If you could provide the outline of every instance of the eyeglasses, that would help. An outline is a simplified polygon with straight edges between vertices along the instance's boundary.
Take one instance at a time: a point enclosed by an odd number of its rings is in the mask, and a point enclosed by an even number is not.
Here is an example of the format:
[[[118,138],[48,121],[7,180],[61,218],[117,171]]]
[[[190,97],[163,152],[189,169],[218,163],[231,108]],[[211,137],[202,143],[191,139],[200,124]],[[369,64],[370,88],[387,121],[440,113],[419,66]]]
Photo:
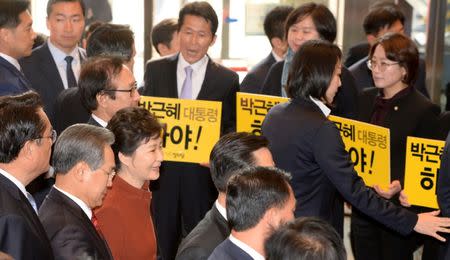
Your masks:
[[[57,132],[54,130],[52,130],[50,136],[42,136],[36,139],[50,138],[52,142],[53,145],[56,142],[57,138]]]
[[[399,64],[399,62],[388,63],[384,62],[377,62],[372,60],[368,60],[367,63],[367,67],[371,70],[376,69],[374,68],[378,67],[379,71],[382,72],[386,71],[387,68],[393,65]]]
[[[99,169],[101,170],[107,175],[110,177],[114,177],[116,174],[116,169],[111,169],[110,171],[100,168]]]
[[[128,92],[130,93],[130,97],[134,95],[137,91],[137,82],[135,81],[132,85],[130,89],[120,89],[120,87],[119,87],[116,89],[106,89],[102,91],[106,92]]]

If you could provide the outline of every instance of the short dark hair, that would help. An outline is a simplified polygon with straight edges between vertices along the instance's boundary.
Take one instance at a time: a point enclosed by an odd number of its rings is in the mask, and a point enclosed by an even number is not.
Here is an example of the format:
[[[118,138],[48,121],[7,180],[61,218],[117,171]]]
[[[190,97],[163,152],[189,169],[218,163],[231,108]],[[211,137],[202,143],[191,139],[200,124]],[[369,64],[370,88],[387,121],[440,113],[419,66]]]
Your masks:
[[[133,56],[134,35],[133,31],[128,27],[130,26],[115,24],[102,24],[95,29],[90,35],[87,41],[86,53],[88,57],[99,56],[99,55],[116,56],[121,58],[127,62],[131,60]]]
[[[393,61],[398,62],[401,67],[405,68],[406,74],[402,81],[409,86],[413,86],[417,77],[418,72],[419,60],[419,55],[418,50],[414,42],[408,37],[400,33],[388,33],[378,38],[375,44],[371,48],[369,55],[369,60],[371,60],[377,46],[380,45],[382,46],[386,54],[387,59]]]
[[[290,69],[287,84],[287,92],[289,97],[296,98],[309,99],[310,96],[319,100],[325,97],[326,90],[328,89],[330,83],[337,64],[340,60],[342,55],[339,47],[328,41],[320,40],[312,40],[304,43],[295,54]]]
[[[271,260],[279,259],[290,260],[343,260],[347,259],[344,245],[342,239],[330,224],[323,220],[312,217],[305,217],[296,219],[289,223],[281,227],[273,233],[265,242],[265,247],[266,259]]]
[[[105,128],[86,124],[76,124],[69,127],[62,132],[55,144],[53,151],[52,164],[57,174],[65,174],[73,168],[78,162],[86,162],[92,170],[98,169],[104,162],[104,150],[105,146],[110,145],[114,143],[114,134],[109,130]]]
[[[29,7],[29,2],[27,1],[11,0],[1,0],[0,3],[0,28],[15,28],[19,25],[21,21],[19,17],[22,12],[26,11]]]
[[[171,42],[173,38],[173,34],[178,30],[178,24],[176,19],[164,19],[156,25],[153,28],[151,32],[151,40],[152,44],[158,53],[160,54],[159,50],[158,49],[158,44],[162,44],[168,47],[169,48],[171,48]]]
[[[277,168],[257,167],[252,167],[241,170],[229,180],[227,187],[226,206],[227,217],[230,228],[236,231],[245,231],[257,225],[267,211],[272,208],[281,208],[285,206],[288,201],[292,191],[289,184],[290,176],[289,174]]]
[[[158,121],[156,117],[151,114],[148,110],[140,107],[127,107],[129,108],[124,108],[115,113],[108,123],[107,128],[112,131],[116,138],[116,142],[111,146],[114,152],[116,163],[116,171],[120,170],[121,163],[117,154],[121,153],[130,157],[143,142],[145,143],[152,139],[160,137],[162,132],[163,127]]]
[[[326,40],[333,43],[336,38],[336,32],[337,28],[336,21],[332,13],[326,6],[322,4],[318,4],[311,2],[302,5],[293,10],[289,15],[286,20],[285,29],[285,37],[287,37],[290,27],[306,18],[308,16],[310,16],[312,20],[321,39]]]
[[[268,147],[268,141],[266,137],[262,136],[258,136],[244,132],[239,132],[237,133],[230,133],[223,136],[220,139],[214,146],[210,155],[210,169],[213,182],[219,192],[226,192],[226,186],[230,177],[234,175],[237,170],[250,167],[255,166],[255,158],[251,153],[259,149]]]
[[[278,37],[276,38],[284,39],[284,27],[285,21],[289,14],[294,8],[291,6],[278,6],[269,11],[264,20],[263,27],[264,25],[264,31],[270,42],[272,38]]]
[[[400,21],[403,25],[405,20],[404,15],[398,7],[398,6],[392,3],[383,3],[383,5],[377,5],[375,8],[371,9],[364,19],[363,23],[363,27],[366,35],[372,35],[377,36],[380,30],[381,30],[387,26],[388,27],[392,26],[396,21]]]
[[[42,109],[42,103],[38,94],[34,92],[27,92],[23,94],[15,96],[4,96],[0,97],[0,116],[1,120],[0,129],[0,163],[9,163],[17,158],[21,150],[27,141],[41,138],[46,128],[46,124],[39,114],[39,110]]]
[[[83,0],[49,0],[47,4],[47,10],[46,8],[47,14],[48,18],[49,17],[52,11],[53,4],[54,5],[58,3],[69,2],[77,2],[80,4],[82,11],[83,16],[85,17],[86,15],[86,8]]]
[[[78,85],[83,105],[90,111],[94,111],[99,106],[96,98],[98,94],[105,94],[114,99],[115,97],[115,92],[111,91],[104,92],[107,90],[115,89],[112,83],[112,80],[119,75],[123,68],[124,61],[120,58],[107,56],[100,56],[96,57],[93,57],[84,63],[81,69]]]
[[[201,17],[205,19],[206,21],[210,23],[210,27],[211,29],[212,35],[215,35],[218,27],[218,21],[217,14],[209,3],[204,1],[200,1],[202,2],[190,2],[183,6],[179,13],[178,24],[178,32],[182,26],[184,22],[184,19],[186,15],[191,15]]]

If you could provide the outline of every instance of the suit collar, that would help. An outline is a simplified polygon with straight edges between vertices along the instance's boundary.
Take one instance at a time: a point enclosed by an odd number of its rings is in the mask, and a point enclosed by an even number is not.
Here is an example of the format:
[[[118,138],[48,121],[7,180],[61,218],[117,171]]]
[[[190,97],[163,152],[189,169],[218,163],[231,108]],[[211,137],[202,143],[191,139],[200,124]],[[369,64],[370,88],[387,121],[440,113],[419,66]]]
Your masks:
[[[55,205],[59,208],[63,208],[69,211],[74,217],[78,219],[80,224],[87,230],[94,239],[95,246],[98,250],[102,250],[104,254],[110,255],[110,251],[108,246],[106,242],[96,230],[90,219],[86,215],[83,211],[75,202],[65,195],[53,187],[52,188],[47,196],[46,200],[52,200]]]
[[[39,47],[34,50],[32,55],[36,55],[39,60],[41,70],[48,80],[53,84],[54,88],[55,92],[58,88],[61,92],[64,88],[63,82],[57,68],[57,66],[49,49],[48,43],[44,43],[43,45]]]
[[[204,100],[208,99],[208,97],[214,96],[213,93],[215,92],[215,88],[216,84],[213,83],[218,80],[216,76],[217,76],[217,73],[218,65],[210,59],[208,59],[208,62],[205,74],[205,77],[201,87],[201,89],[197,97],[198,100]]]
[[[18,60],[6,54],[2,53],[0,53],[0,57],[1,57],[12,65],[19,71],[21,71],[21,68],[19,63]]]

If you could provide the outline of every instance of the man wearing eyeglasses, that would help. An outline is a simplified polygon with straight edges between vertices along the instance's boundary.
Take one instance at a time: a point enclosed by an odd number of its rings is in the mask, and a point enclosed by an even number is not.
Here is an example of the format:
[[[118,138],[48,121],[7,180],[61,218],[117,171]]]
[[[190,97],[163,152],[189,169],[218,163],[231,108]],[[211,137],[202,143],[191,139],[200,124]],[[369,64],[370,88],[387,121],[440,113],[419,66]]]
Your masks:
[[[80,74],[79,87],[82,102],[87,109],[92,113],[87,123],[98,126],[105,127],[114,114],[120,109],[128,107],[137,107],[140,99],[140,95],[137,91],[136,81],[131,71],[124,63],[123,59],[116,57],[95,57],[85,63]]]
[[[49,240],[42,225],[38,218],[36,202],[31,194],[26,191],[25,186],[41,174],[48,170],[52,144],[56,137],[49,120],[43,110],[42,104],[38,94],[33,92],[28,92],[18,96],[8,96],[0,97],[0,116],[1,120],[0,131],[0,251],[7,253],[15,259],[53,259],[52,251]]]
[[[43,203],[39,211],[39,217],[52,245],[54,255],[56,259],[100,259],[104,260],[113,259],[108,246],[97,226],[97,220],[92,209],[102,205],[103,200],[115,174],[115,164],[114,155],[110,145],[114,143],[114,134],[107,129],[86,124],[77,124],[65,129],[55,144],[52,163],[56,173],[56,181]]]
[[[389,32],[396,33],[404,33],[404,23],[405,17],[397,5],[389,3],[385,3],[373,8],[367,15],[364,20],[364,30],[367,36],[368,41],[368,45],[372,46],[376,41],[378,37],[380,37]],[[370,69],[373,64],[366,57],[351,65],[349,69],[355,79],[356,84],[360,90],[371,87],[375,87]],[[419,59],[419,68],[416,80],[414,86],[417,90],[421,92],[424,96],[429,97],[425,82],[425,63],[423,59]],[[381,70],[389,66],[388,64],[379,64]]]

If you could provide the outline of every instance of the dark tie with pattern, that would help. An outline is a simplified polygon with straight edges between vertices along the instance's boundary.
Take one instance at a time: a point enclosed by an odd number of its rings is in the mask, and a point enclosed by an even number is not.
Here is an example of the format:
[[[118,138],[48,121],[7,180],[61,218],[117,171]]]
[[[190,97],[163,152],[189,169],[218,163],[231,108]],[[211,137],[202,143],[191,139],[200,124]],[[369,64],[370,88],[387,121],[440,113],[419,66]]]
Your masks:
[[[67,61],[66,74],[67,78],[68,88],[75,87],[77,86],[77,84],[72,67],[72,62],[74,58],[71,56],[66,56],[65,59],[66,63]]]

